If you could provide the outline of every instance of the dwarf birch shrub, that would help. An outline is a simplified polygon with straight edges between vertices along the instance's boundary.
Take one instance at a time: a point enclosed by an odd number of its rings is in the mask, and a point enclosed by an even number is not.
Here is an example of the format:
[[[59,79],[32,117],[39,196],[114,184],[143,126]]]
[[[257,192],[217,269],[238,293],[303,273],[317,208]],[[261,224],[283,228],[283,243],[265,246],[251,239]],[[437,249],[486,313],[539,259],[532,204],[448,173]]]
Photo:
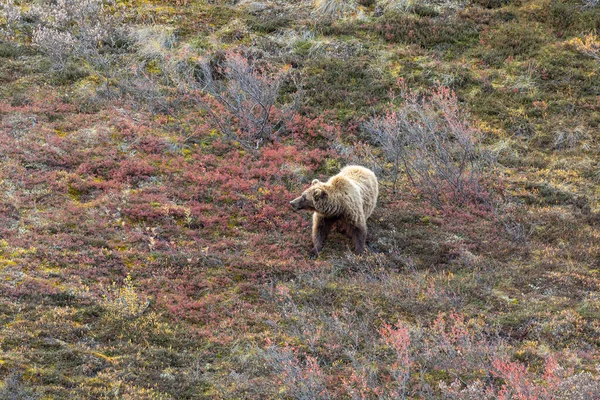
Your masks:
[[[326,380],[326,375],[320,366],[317,359],[311,356],[306,356],[303,362],[298,358],[297,349],[287,346],[283,348],[276,346],[271,346],[264,351],[264,357],[268,364],[277,372],[278,380],[278,384],[282,385],[287,395],[294,399],[303,400],[323,399],[323,400],[332,398],[327,389],[325,384]]]
[[[364,128],[371,143],[375,145],[380,157],[372,157],[373,160],[381,160],[379,168],[392,182],[395,192],[400,174],[404,173],[415,187],[435,204],[440,207],[447,203],[463,204],[480,198],[486,194],[482,184],[482,173],[490,164],[492,160],[484,152],[479,144],[480,132],[473,128],[461,107],[455,93],[446,87],[438,87],[421,97],[411,91],[405,91],[402,95],[402,104],[383,116],[375,117],[365,123]]]
[[[284,126],[295,104],[278,104],[278,94],[286,73],[284,69],[276,69],[266,63],[260,65],[237,51],[229,51],[224,53],[218,53],[211,57],[201,57],[191,62],[179,62],[171,72],[177,82],[180,95],[194,101],[207,112],[209,117],[226,138],[236,141],[246,149],[255,150],[272,137]]]
[[[0,385],[0,398],[10,400],[36,400],[42,397],[37,395],[34,390],[24,384],[24,380],[22,374],[15,372],[11,372],[7,377]]]
[[[23,14],[20,8],[14,4],[14,0],[4,0],[4,4],[0,4],[0,21],[2,21],[2,25],[0,25],[0,37],[3,37],[9,40],[13,40],[19,25],[22,21]]]
[[[24,36],[25,41],[30,41],[32,45],[50,58],[54,69],[60,71],[66,68],[68,60],[79,60],[98,66],[106,66],[110,64],[110,58],[105,48],[114,46],[122,35],[122,14],[115,0],[69,0],[43,1],[30,7],[18,7],[10,0],[0,9],[2,18],[5,22],[2,28],[3,36],[13,38]]]

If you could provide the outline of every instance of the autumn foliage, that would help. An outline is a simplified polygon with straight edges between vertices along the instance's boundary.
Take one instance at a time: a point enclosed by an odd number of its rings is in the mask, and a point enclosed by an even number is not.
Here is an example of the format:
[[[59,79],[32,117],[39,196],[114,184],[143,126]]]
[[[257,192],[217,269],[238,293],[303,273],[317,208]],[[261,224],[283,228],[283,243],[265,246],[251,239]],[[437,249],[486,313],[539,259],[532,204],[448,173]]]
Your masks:
[[[12,0],[0,5],[0,398],[163,399],[596,399],[600,390],[598,351],[600,330],[597,129],[600,123],[597,47],[598,7],[595,1],[342,1],[297,2]],[[317,260],[309,260],[311,214],[294,212],[288,203],[315,179],[326,180],[348,163],[367,165],[377,172],[381,190],[378,206],[369,220],[367,248],[362,256],[353,255],[347,237],[335,231]]]

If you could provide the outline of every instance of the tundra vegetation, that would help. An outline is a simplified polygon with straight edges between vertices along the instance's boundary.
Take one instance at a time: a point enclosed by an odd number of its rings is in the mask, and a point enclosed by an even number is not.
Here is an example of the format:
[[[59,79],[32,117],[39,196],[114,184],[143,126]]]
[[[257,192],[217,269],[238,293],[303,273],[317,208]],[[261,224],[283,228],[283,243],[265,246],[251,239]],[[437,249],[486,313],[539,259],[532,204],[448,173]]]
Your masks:
[[[0,15],[0,397],[11,399],[225,399],[399,399],[593,399],[600,391],[600,168],[598,161],[600,123],[600,6],[597,0],[264,0],[3,0]],[[326,179],[347,163],[360,163],[376,170],[381,185],[379,206],[369,220],[368,252],[354,257],[345,238],[335,233],[317,260],[308,260],[310,216],[291,212],[288,202],[315,178]]]

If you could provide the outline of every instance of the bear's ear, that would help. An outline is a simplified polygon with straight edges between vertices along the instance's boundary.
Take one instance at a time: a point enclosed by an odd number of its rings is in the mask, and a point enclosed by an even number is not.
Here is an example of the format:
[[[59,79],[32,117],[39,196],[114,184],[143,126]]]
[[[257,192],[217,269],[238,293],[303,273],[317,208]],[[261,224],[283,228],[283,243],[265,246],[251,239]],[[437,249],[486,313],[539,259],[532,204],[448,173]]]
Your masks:
[[[323,190],[319,188],[316,188],[313,195],[314,200],[318,200],[327,196],[327,193]]]
[[[312,185],[314,185],[320,182],[318,179],[314,179],[311,184]]]

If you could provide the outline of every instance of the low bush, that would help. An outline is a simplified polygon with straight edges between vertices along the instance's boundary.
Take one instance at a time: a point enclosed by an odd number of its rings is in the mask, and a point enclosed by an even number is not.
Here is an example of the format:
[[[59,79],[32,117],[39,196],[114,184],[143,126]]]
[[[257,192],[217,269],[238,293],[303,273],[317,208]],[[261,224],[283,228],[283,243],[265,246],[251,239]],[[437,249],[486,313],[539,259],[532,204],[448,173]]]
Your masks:
[[[16,38],[24,34],[27,40],[50,58],[54,69],[60,71],[65,69],[69,60],[83,61],[98,66],[105,67],[111,63],[111,58],[107,49],[118,45],[119,40],[123,35],[122,15],[116,2],[112,0],[59,0],[55,2],[42,2],[29,7],[17,6],[10,0],[1,9],[6,22],[2,28],[5,37]]]
[[[443,50],[451,48],[455,51],[474,43],[479,39],[481,29],[479,25],[486,22],[486,18],[476,21],[465,18],[460,15],[452,15],[445,17],[439,17],[435,15],[420,15],[391,12],[386,14],[377,21],[374,30],[387,41],[395,43],[414,44],[427,49],[433,48]]]
[[[12,372],[2,383],[2,386],[0,386],[0,398],[10,400],[36,400],[40,398],[40,396],[36,394],[34,390],[23,383],[23,375],[16,372]]]
[[[600,61],[600,38],[593,33],[589,33],[582,38],[574,38],[566,43],[579,52],[585,55],[593,58]]]
[[[207,57],[179,62],[169,71],[178,82],[178,95],[194,101],[206,111],[210,119],[225,137],[239,143],[248,150],[254,150],[274,139],[278,131],[284,127],[286,119],[292,116],[291,111],[293,104],[278,104],[279,91],[286,73],[286,69],[277,69],[267,63],[262,63],[244,55],[242,51],[227,51]]]
[[[402,96],[402,104],[382,117],[376,117],[364,123],[364,129],[375,148],[365,147],[372,160],[378,164],[378,169],[392,181],[392,190],[396,191],[400,174],[406,174],[413,185],[437,206],[442,208],[449,203],[461,204],[485,201],[489,197],[486,189],[482,186],[483,172],[493,164],[493,159],[483,151],[480,145],[481,133],[471,125],[454,92],[445,87],[439,87],[421,97],[411,91],[403,91]]]
[[[482,50],[482,59],[486,62],[493,65],[501,65],[504,61],[510,57],[519,60],[526,60],[536,55],[540,48],[541,44],[547,40],[547,34],[539,23],[524,24],[522,21],[512,21],[487,30],[481,34],[480,45],[484,47]]]

